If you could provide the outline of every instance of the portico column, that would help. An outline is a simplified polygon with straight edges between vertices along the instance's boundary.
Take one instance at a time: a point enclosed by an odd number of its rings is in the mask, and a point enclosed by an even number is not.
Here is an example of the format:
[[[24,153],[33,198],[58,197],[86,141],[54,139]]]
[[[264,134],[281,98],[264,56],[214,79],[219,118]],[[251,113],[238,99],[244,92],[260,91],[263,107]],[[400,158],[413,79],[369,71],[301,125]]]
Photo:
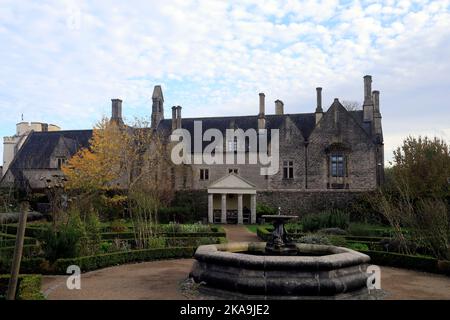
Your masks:
[[[243,194],[238,194],[238,224],[243,224]]]
[[[256,194],[252,194],[251,197],[251,224],[255,224],[256,222]]]
[[[222,194],[221,197],[221,223],[227,223],[227,217],[226,200],[226,194]]]
[[[213,194],[211,193],[209,194],[208,195],[208,222],[210,223],[214,223],[213,212],[213,205],[214,203],[213,198]]]

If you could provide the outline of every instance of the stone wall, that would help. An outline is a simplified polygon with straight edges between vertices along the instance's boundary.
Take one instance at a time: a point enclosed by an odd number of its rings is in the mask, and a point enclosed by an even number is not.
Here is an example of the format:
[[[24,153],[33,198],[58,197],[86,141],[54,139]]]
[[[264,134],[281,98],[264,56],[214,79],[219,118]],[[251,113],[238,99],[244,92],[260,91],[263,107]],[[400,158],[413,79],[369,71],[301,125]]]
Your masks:
[[[277,190],[279,191],[257,191],[257,204],[264,204],[273,207],[281,207],[281,212],[284,214],[290,214],[302,216],[308,213],[314,213],[330,209],[343,209],[348,208],[351,204],[365,193],[365,191],[333,190],[300,191]]]
[[[302,216],[308,213],[314,213],[331,209],[346,209],[355,201],[361,197],[367,191],[333,190],[312,190],[308,191],[296,190],[279,190],[275,191],[257,191],[257,204],[264,204],[273,207],[281,207],[282,214],[292,214]],[[206,190],[201,190],[187,191],[177,191],[172,206],[180,206],[187,205],[192,206],[195,212],[194,214],[200,221],[202,217],[207,217],[208,200]]]

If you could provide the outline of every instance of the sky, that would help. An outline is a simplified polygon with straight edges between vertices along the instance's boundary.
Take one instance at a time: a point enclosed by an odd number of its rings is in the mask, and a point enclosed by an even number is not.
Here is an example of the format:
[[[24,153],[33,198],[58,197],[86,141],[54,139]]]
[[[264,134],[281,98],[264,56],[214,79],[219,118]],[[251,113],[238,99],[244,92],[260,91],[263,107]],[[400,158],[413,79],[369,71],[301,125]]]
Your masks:
[[[189,0],[165,1],[30,1],[0,0],[0,136],[9,136],[15,134],[15,125],[23,117],[24,121],[39,121],[56,124],[65,129],[90,129],[103,115],[110,116],[112,98],[123,98],[123,114],[130,122],[136,117],[150,117],[153,85],[162,85],[165,101],[165,118],[171,118],[171,105],[182,105],[182,117],[245,115],[258,113],[259,91],[266,94],[266,113],[274,113],[274,100],[282,99],[286,113],[315,112],[315,87],[323,87],[323,105],[327,109],[335,99],[363,102],[363,75],[370,74],[373,78],[372,90],[380,90],[380,107],[383,118],[386,162],[391,160],[392,151],[409,135],[437,136],[450,143],[450,1],[295,1],[289,0],[193,1]],[[0,146],[0,159],[4,149]]]

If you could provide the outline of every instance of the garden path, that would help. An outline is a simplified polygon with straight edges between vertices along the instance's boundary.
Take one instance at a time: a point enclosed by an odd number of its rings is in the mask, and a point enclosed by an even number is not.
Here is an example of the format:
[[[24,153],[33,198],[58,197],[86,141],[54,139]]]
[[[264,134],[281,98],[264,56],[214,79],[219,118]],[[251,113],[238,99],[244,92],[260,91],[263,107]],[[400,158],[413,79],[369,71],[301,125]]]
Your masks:
[[[246,226],[242,225],[224,225],[224,227],[226,231],[226,237],[229,243],[230,242],[258,242],[260,241],[256,234],[249,231]]]

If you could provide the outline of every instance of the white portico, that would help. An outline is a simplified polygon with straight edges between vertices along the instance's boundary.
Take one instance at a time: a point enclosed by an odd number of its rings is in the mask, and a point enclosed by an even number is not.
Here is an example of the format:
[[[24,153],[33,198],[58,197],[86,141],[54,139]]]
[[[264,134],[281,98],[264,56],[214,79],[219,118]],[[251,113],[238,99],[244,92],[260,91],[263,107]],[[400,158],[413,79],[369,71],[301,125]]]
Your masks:
[[[209,223],[233,223],[235,222],[239,224],[248,223],[256,223],[256,186],[250,182],[233,173],[231,173],[213,182],[208,188],[208,219]]]

